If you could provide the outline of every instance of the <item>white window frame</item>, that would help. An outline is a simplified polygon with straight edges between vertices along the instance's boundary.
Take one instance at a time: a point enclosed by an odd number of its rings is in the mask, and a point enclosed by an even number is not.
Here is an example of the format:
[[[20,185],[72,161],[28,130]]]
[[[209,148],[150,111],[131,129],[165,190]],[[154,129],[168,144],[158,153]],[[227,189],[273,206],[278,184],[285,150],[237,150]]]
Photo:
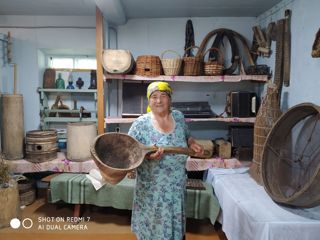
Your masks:
[[[95,56],[67,56],[59,55],[55,55],[53,56],[48,56],[47,61],[47,65],[49,68],[62,69],[60,68],[75,69],[91,69],[95,70],[97,69],[97,65]],[[53,66],[53,59],[71,59],[72,61],[72,66],[65,66],[67,67],[59,66]],[[88,67],[81,66],[80,68],[76,63],[80,61],[78,60],[89,60],[93,62],[93,60],[95,64],[91,65]]]

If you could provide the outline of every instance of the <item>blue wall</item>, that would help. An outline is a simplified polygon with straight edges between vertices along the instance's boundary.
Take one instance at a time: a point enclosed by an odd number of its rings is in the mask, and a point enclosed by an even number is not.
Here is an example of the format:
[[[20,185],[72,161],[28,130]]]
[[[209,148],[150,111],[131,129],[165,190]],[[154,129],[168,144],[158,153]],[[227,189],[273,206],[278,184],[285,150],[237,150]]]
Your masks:
[[[282,109],[284,110],[297,104],[304,102],[311,102],[320,105],[319,91],[320,87],[319,75],[320,71],[320,58],[311,58],[311,52],[316,33],[320,27],[320,17],[319,13],[320,5],[320,0],[311,0],[307,1],[299,0],[285,0],[257,18],[257,21],[261,26],[266,27],[269,22],[283,18],[285,9],[292,9],[291,28],[292,41],[291,50],[291,74],[290,87],[283,87],[282,98]],[[265,63],[274,68],[275,54],[272,54],[271,59],[261,59],[261,63]],[[272,44],[273,52],[275,49],[275,43]]]

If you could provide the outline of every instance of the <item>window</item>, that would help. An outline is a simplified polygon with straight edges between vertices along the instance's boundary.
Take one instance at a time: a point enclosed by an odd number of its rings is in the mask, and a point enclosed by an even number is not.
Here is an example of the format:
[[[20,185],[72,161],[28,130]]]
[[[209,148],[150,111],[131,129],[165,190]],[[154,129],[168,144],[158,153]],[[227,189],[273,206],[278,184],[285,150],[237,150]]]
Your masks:
[[[48,61],[50,69],[51,68],[59,68],[78,69],[97,69],[97,67],[96,58],[92,57],[78,57],[80,56],[74,57],[62,57],[56,56],[58,57],[54,57],[50,56]]]
[[[97,63],[95,58],[75,58],[74,60],[75,68],[82,69],[97,69]]]

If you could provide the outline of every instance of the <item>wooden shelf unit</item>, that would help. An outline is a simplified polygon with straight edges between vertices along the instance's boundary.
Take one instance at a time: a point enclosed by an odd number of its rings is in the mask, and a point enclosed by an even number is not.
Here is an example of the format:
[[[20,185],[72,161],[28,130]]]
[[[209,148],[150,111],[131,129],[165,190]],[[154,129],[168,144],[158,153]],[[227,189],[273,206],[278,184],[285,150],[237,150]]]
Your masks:
[[[185,118],[186,122],[217,122],[236,123],[252,123],[252,125],[255,121],[255,119],[254,117],[250,118],[241,118],[234,117],[230,118]],[[118,124],[125,123],[130,124],[137,118],[124,118],[118,117],[120,118],[112,117],[107,117],[109,118],[105,118],[105,123],[108,124]]]

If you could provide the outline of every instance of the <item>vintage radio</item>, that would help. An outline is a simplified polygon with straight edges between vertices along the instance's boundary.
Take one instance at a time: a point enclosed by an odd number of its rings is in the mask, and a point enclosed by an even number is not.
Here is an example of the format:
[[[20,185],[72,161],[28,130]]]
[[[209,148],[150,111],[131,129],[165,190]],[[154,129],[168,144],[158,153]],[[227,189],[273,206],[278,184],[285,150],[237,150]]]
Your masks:
[[[258,97],[257,97],[256,93],[252,92],[240,91],[238,92],[230,92],[227,96],[227,100],[226,111],[229,117],[255,117],[257,113],[259,105]]]

